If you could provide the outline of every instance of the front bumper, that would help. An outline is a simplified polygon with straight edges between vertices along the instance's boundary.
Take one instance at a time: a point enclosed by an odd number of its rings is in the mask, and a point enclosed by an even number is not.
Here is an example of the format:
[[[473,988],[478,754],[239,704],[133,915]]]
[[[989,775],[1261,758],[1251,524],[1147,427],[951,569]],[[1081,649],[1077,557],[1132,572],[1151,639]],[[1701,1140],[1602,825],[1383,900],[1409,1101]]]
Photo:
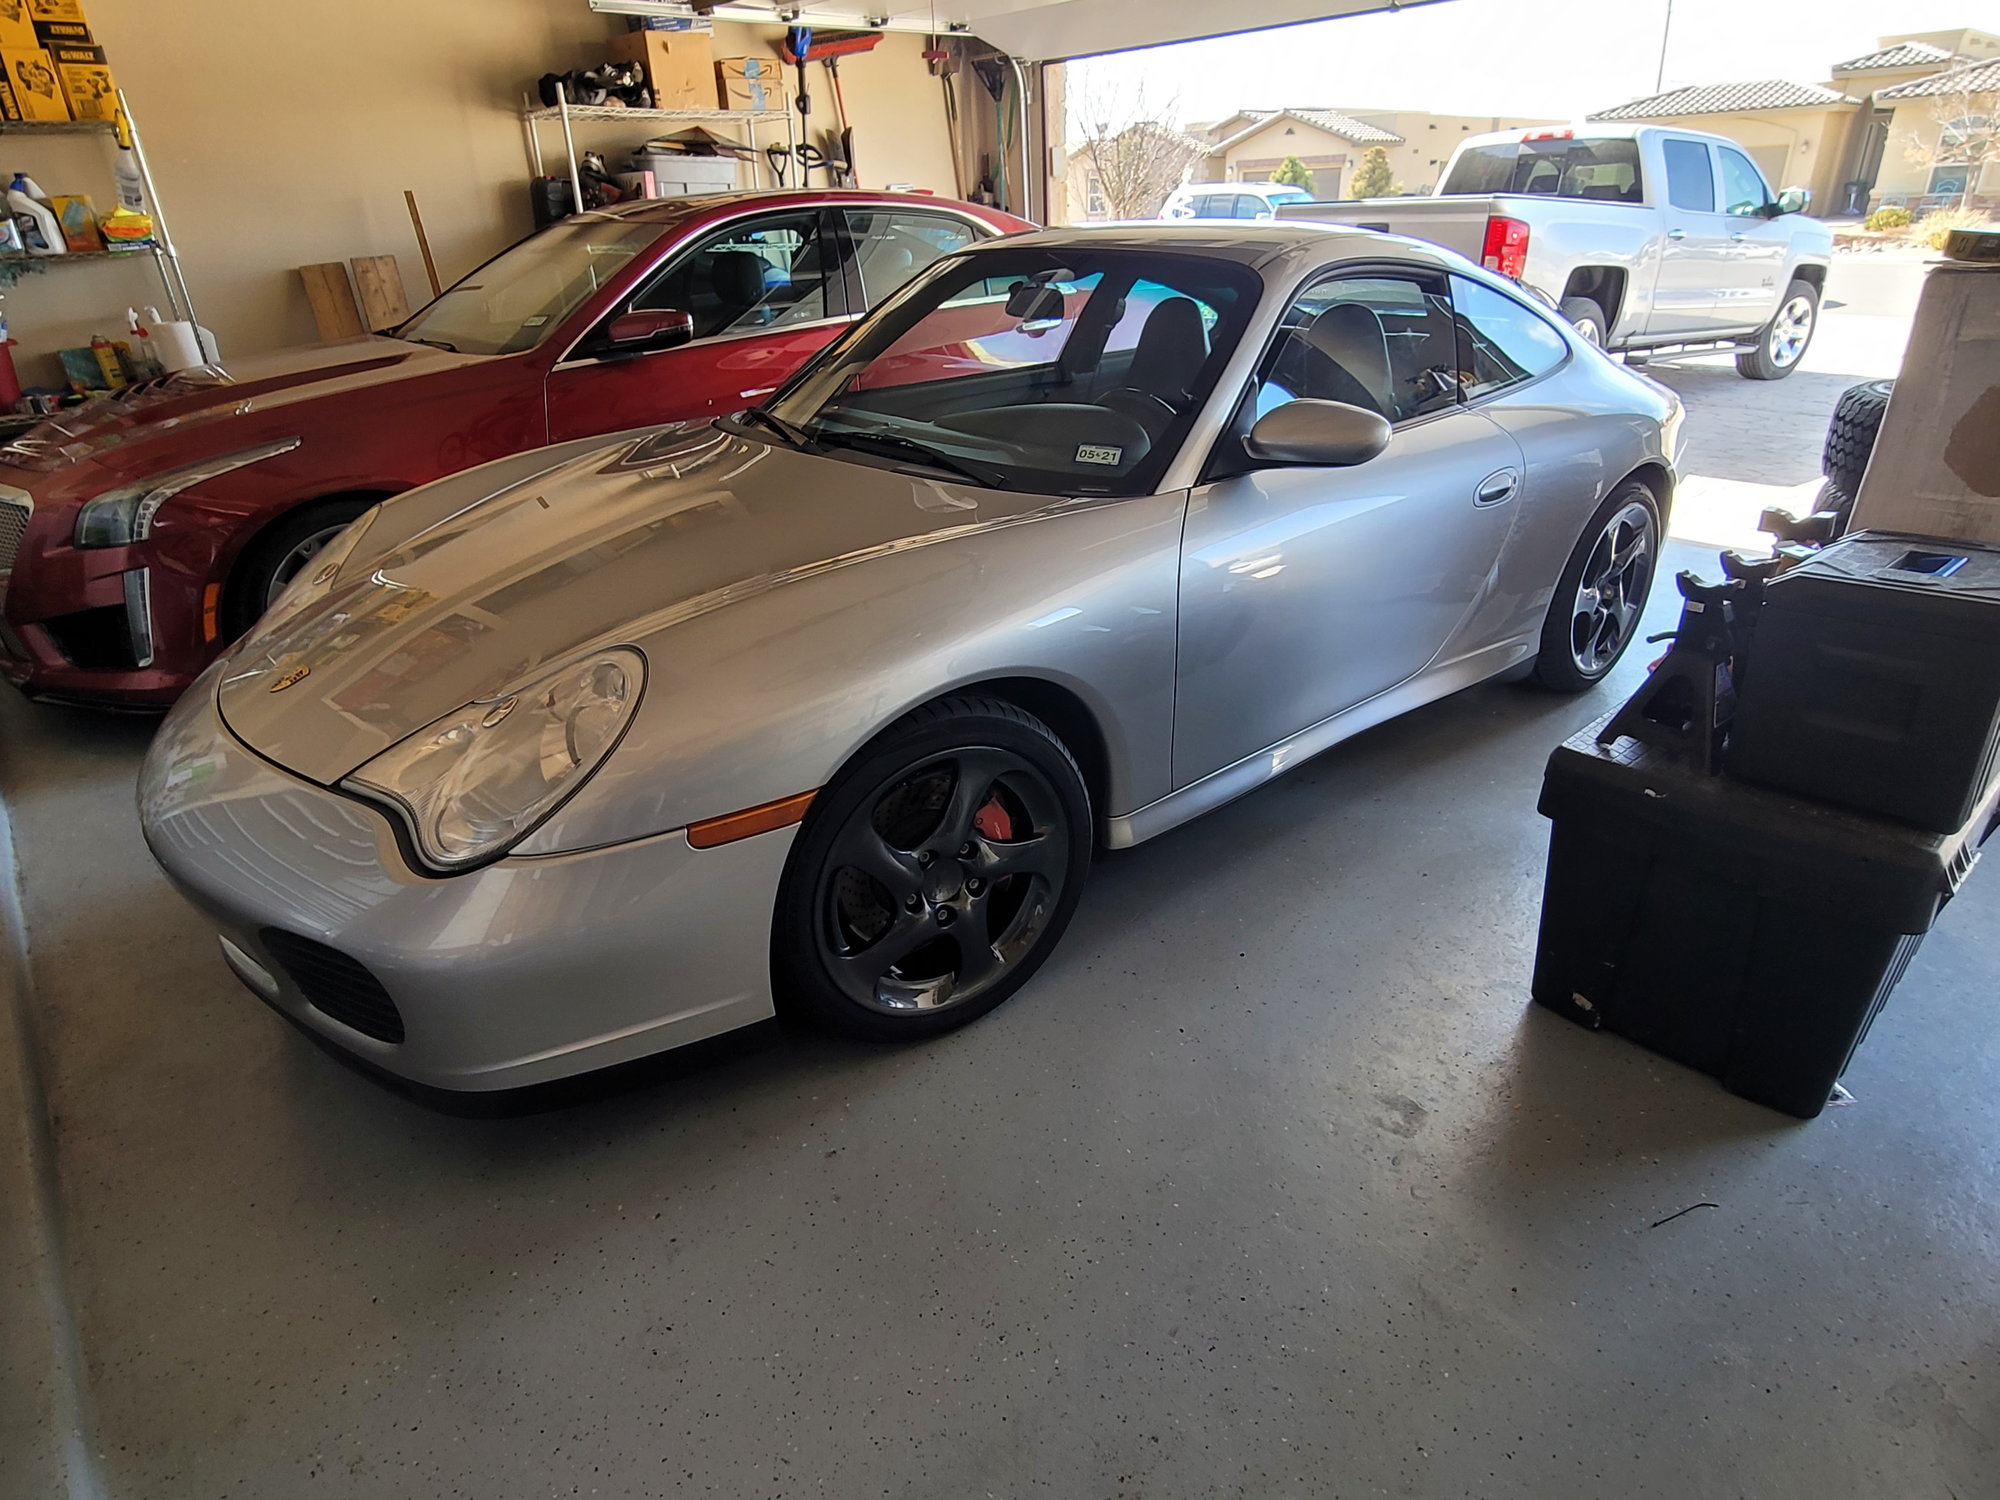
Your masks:
[[[140,779],[140,813],[148,845],[173,882],[219,928],[225,960],[245,983],[295,1022],[384,1071],[434,1089],[487,1092],[547,1082],[695,1042],[773,1015],[769,978],[770,923],[780,874],[795,830],[785,829],[699,852],[678,831],[580,853],[503,860],[465,874],[438,880],[410,870],[383,813],[271,766],[234,739],[214,709],[214,672],[197,682],[163,724]],[[328,997],[344,960],[379,985],[380,995],[350,996],[358,980]]]

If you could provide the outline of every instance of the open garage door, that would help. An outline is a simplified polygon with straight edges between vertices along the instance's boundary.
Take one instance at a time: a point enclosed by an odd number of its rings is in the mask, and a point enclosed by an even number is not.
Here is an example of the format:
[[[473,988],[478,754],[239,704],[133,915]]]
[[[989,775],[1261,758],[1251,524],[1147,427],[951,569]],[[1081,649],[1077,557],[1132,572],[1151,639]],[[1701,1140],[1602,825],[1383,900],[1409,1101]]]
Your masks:
[[[843,2],[797,6],[773,3],[715,5],[713,15],[724,19],[911,31],[971,34],[1009,55],[1028,61],[1055,61],[1379,11],[1412,8],[1445,0],[1255,0],[1249,4],[1221,8],[1209,0],[1152,0],[1141,6],[1129,0],[942,0],[936,4],[869,5]]]

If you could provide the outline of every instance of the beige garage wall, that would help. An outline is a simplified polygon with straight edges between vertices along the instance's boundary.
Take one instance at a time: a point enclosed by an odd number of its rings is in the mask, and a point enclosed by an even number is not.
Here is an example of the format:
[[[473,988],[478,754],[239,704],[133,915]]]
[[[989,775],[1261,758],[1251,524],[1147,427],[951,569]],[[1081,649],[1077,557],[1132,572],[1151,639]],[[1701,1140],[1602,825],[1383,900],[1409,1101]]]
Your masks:
[[[591,14],[584,0],[353,0],[297,7],[261,0],[85,0],[90,20],[138,119],[202,320],[217,333],[226,357],[314,341],[315,333],[296,267],[306,263],[395,253],[414,303],[429,295],[402,194],[415,190],[446,283],[532,229],[521,96],[542,72],[596,64],[623,20]],[[949,194],[954,190],[941,89],[922,61],[923,37],[899,34],[840,65],[863,187],[905,182]],[[24,381],[56,381],[54,348],[120,332],[127,303],[163,300],[150,264],[67,264],[24,278],[4,300]],[[88,191],[103,208],[113,200],[109,145],[94,138],[7,138],[0,168],[29,171],[48,192]],[[718,24],[716,55],[774,55],[783,29]],[[660,129],[658,123],[593,125],[578,141],[616,154]],[[815,131],[834,127],[833,97],[823,65],[811,69]],[[559,130],[544,127],[545,146],[559,148]]]

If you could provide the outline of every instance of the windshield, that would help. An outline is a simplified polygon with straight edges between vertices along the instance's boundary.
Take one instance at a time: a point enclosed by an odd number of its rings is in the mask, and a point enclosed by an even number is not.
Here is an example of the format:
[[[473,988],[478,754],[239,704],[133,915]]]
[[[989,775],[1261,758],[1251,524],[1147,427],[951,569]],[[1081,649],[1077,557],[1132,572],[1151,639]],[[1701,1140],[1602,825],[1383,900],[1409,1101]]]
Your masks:
[[[1439,196],[1509,194],[1542,195],[1637,204],[1643,201],[1637,142],[1629,138],[1577,139],[1554,137],[1467,147],[1459,154],[1439,192]]]
[[[1181,442],[1258,301],[1262,283],[1246,268],[1217,259],[1134,250],[994,248],[950,257],[803,370],[768,409],[801,442],[907,464],[928,464],[990,487],[1049,494],[1147,494]]]
[[[1267,200],[1274,205],[1298,202],[1309,202],[1314,201],[1310,193],[1299,188],[1288,188],[1269,191],[1264,194]]]
[[[397,337],[471,354],[506,354],[533,348],[663,233],[659,224],[601,219],[557,223],[512,247],[448,290],[395,331]]]

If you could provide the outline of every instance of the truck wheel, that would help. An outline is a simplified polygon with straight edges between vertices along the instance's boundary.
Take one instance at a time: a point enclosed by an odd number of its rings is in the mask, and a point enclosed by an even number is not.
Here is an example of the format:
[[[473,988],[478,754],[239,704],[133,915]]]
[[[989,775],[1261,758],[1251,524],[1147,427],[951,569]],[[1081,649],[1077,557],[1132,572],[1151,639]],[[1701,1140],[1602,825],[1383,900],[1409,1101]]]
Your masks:
[[[1884,378],[1849,387],[1838,400],[1832,416],[1823,453],[1823,471],[1832,487],[1849,496],[1857,495],[1870,460],[1895,382]]]
[[[1809,281],[1793,280],[1776,314],[1760,333],[1755,344],[1740,351],[1737,357],[1737,370],[1743,377],[1756,380],[1777,380],[1789,376],[1803,358],[1816,328],[1819,294]]]
[[[1608,329],[1608,322],[1605,312],[1595,300],[1585,297],[1571,297],[1561,301],[1559,312],[1588,343],[1601,348],[1605,346]]]

